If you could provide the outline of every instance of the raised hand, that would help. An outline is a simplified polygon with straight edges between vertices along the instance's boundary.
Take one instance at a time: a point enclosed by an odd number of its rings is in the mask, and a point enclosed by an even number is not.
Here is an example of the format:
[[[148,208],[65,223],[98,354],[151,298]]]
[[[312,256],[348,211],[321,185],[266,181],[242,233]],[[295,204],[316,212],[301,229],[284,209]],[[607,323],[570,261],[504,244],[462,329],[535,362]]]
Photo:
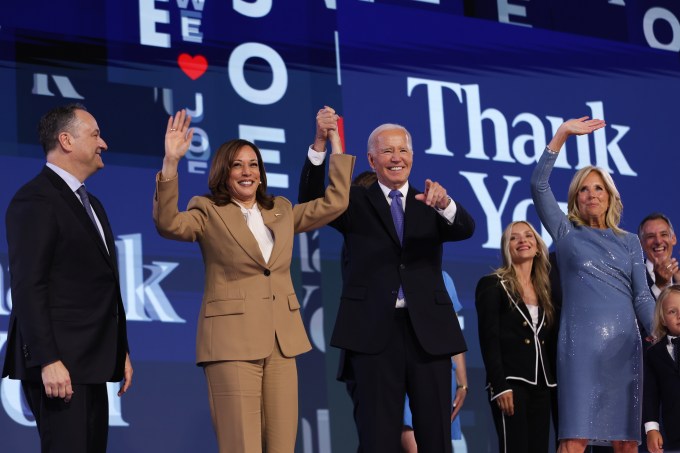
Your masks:
[[[337,130],[337,124],[338,116],[333,108],[324,105],[324,108],[318,111],[316,118],[316,131],[314,143],[311,147],[316,151],[323,152],[325,148],[326,142],[329,138],[328,133],[332,130]]]
[[[579,118],[568,120],[561,124],[548,146],[550,150],[557,152],[561,149],[568,137],[575,135],[580,135],[589,134],[597,130],[606,126],[606,122],[604,120],[596,119],[590,119],[587,115]]]
[[[186,114],[186,110],[182,109],[176,113],[174,117],[171,116],[168,120],[165,137],[165,156],[163,162],[162,175],[163,179],[170,179],[175,177],[177,173],[177,166],[179,161],[187,152],[192,139],[194,130],[189,128],[191,117]]]
[[[186,114],[186,110],[182,109],[176,113],[174,117],[170,117],[168,120],[165,138],[165,157],[178,160],[185,155],[188,150],[193,134],[193,129],[188,129],[192,118]]]

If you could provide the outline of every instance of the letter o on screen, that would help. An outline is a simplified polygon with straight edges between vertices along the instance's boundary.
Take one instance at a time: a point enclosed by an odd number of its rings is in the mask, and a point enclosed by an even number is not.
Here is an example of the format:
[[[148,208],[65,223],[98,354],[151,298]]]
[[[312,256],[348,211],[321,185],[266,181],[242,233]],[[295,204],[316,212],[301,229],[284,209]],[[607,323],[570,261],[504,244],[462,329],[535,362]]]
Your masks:
[[[254,104],[263,105],[270,105],[279,101],[286,93],[288,81],[287,70],[285,63],[279,54],[272,48],[263,44],[250,42],[242,44],[235,48],[229,59],[228,70],[230,81],[236,93],[245,100]],[[272,72],[272,81],[270,87],[263,89],[257,89],[250,86],[245,78],[245,62],[251,58],[261,58],[269,64]]]
[[[643,19],[643,29],[645,38],[650,47],[676,52],[680,51],[680,23],[675,15],[670,11],[664,8],[658,7],[653,7],[646,12]],[[663,43],[658,40],[654,32],[654,25],[657,20],[662,20],[668,23],[672,31],[672,37],[671,41],[667,43]]]

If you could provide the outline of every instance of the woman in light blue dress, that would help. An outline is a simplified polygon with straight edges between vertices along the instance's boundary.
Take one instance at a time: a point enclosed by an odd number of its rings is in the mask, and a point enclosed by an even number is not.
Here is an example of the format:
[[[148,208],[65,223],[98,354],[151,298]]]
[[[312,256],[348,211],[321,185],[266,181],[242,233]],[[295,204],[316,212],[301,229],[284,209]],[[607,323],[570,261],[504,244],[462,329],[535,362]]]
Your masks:
[[[605,170],[590,166],[580,169],[573,178],[568,191],[568,216],[561,211],[550,187],[548,180],[559,151],[569,136],[587,134],[605,126],[604,121],[583,117],[567,121],[560,126],[539,161],[531,180],[532,197],[540,219],[554,240],[563,293],[563,302],[559,330],[557,365],[560,453],[583,452],[588,444],[612,445],[615,452],[636,452],[640,439],[642,367],[642,345],[636,319],[650,332],[654,303],[646,281],[645,266],[641,247],[637,236],[618,228],[622,207],[620,196],[611,177]]]

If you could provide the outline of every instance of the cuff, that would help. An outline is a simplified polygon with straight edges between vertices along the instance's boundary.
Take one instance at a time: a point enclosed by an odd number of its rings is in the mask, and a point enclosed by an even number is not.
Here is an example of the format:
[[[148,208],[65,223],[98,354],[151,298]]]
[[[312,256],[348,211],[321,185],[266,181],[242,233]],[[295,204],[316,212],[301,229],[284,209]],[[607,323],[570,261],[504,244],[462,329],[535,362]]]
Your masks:
[[[644,425],[645,433],[647,433],[652,430],[656,430],[658,431],[660,430],[660,426],[658,422],[646,422]]]
[[[450,203],[445,209],[441,210],[435,208],[435,210],[451,224],[454,221],[457,210],[457,206],[453,199],[449,196]]]
[[[316,151],[310,146],[308,150],[308,158],[313,165],[316,166],[323,164],[325,157],[327,153],[326,151],[320,152]]]

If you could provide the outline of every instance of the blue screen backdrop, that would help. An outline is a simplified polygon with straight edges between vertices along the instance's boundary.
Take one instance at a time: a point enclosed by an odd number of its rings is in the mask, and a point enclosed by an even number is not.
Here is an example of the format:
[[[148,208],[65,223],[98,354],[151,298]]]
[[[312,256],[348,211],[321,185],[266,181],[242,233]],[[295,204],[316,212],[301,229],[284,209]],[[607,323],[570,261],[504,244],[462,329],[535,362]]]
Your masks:
[[[566,204],[567,186],[575,170],[590,163],[610,170],[625,203],[622,227],[633,232],[644,215],[659,210],[680,223],[680,208],[676,200],[676,131],[680,101],[680,6],[672,0],[546,0],[539,2],[500,0],[146,0],[90,2],[31,0],[5,3],[0,10],[0,210],[3,214],[16,189],[39,172],[45,160],[35,132],[39,116],[56,105],[82,101],[96,118],[110,149],[103,157],[107,167],[88,181],[88,187],[105,205],[116,236],[134,373],[133,387],[123,399],[111,395],[109,452],[180,452],[216,450],[202,370],[194,365],[195,330],[203,283],[203,266],[198,245],[163,240],[156,232],[150,215],[155,175],[162,163],[164,128],[169,114],[180,108],[190,109],[196,132],[189,152],[180,169],[180,209],[193,195],[207,192],[207,172],[213,151],[226,140],[239,137],[254,141],[263,151],[271,193],[297,200],[298,176],[313,137],[315,113],[329,104],[345,117],[347,151],[358,156],[355,173],[368,169],[365,141],[373,128],[386,121],[406,125],[413,137],[415,159],[410,183],[422,189],[426,177],[440,182],[474,216],[478,229],[471,240],[445,246],[444,269],[453,279],[463,310],[459,313],[469,349],[467,360],[470,391],[460,415],[464,439],[454,443],[456,453],[497,451],[484,387],[484,371],[478,344],[474,297],[475,282],[499,264],[500,233],[510,220],[527,219],[539,227],[527,184],[537,158],[559,124],[566,119],[587,115],[607,120],[607,127],[586,138],[568,141],[551,180],[557,198]],[[340,294],[340,235],[328,228],[297,236],[292,273],[314,350],[298,358],[300,382],[300,418],[297,451],[303,453],[356,451],[356,438],[350,400],[335,377],[339,352],[327,345]],[[37,433],[17,381],[0,380],[0,427],[2,452],[39,451]],[[0,360],[4,355],[11,300],[4,221],[0,227]]]

